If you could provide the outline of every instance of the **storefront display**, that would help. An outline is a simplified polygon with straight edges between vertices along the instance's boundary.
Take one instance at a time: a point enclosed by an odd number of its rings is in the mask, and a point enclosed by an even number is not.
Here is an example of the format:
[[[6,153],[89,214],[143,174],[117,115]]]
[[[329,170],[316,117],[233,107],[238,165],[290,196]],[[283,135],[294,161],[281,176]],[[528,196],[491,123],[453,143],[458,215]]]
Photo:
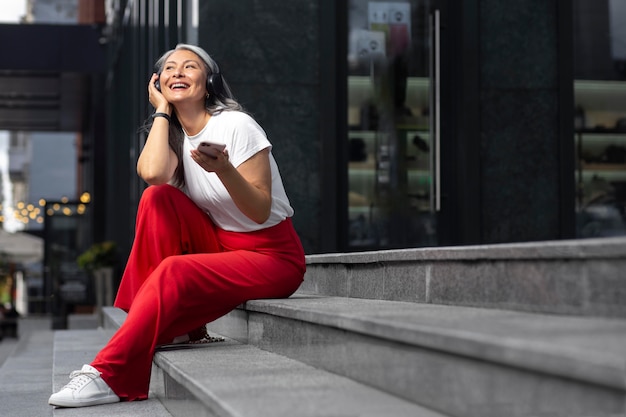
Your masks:
[[[432,1],[419,1],[391,2],[352,0],[349,4],[348,75],[348,146],[349,152],[348,175],[348,208],[349,230],[348,245],[354,249],[436,245],[436,205],[435,196],[437,161],[437,128],[438,112],[437,89],[439,12]]]
[[[580,0],[574,12],[574,47],[575,60],[574,73],[575,119],[576,173],[577,195],[576,207],[577,217],[577,235],[582,238],[626,235],[626,45],[623,41],[626,30],[626,4],[620,0],[611,0],[601,6],[591,0]]]
[[[575,85],[576,113],[576,127],[577,171],[576,175],[577,191],[578,233],[580,237],[602,237],[626,234],[626,81],[576,80]]]

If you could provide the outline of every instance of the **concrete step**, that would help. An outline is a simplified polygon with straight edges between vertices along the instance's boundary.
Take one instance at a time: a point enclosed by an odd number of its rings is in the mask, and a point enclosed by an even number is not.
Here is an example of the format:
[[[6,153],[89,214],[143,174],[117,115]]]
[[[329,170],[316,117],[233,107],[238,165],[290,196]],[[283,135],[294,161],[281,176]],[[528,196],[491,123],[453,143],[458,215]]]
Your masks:
[[[154,359],[156,367],[153,372],[152,389],[174,416],[271,417],[380,416],[444,417],[444,415],[349,379],[258,348],[228,338],[225,342],[176,348],[157,352]],[[124,321],[125,313],[108,307],[105,311],[107,325],[117,327]]]
[[[52,416],[52,408],[46,403],[51,393],[50,378],[52,370],[53,342],[53,333],[50,329],[50,321],[37,319],[18,319],[18,339],[4,339],[0,344],[0,350],[7,350],[7,355],[3,358],[3,362],[0,368],[0,417],[26,417],[35,416],[39,417]]]
[[[458,416],[496,417],[537,416],[626,416],[626,320],[619,319],[547,315],[514,311],[350,298],[309,296],[298,295],[289,299],[252,301],[208,326],[209,330],[322,369],[330,371],[446,414]]]
[[[626,318],[626,280],[623,275],[626,268],[626,237],[596,239],[527,243],[410,249],[338,254],[307,255],[307,274],[299,292],[320,295],[502,309],[543,313]]]
[[[115,331],[108,329],[96,329],[94,330],[59,330],[54,333],[54,354],[53,369],[49,370],[46,380],[48,388],[44,403],[54,417],[60,417],[124,417],[128,416],[141,417],[173,417],[158,399],[152,398],[145,401],[127,402],[80,408],[54,408],[46,404],[51,393],[59,390],[69,382],[68,376],[73,370],[80,369],[82,365],[90,363],[96,354],[106,343]],[[52,373],[52,391],[50,387],[50,373]]]

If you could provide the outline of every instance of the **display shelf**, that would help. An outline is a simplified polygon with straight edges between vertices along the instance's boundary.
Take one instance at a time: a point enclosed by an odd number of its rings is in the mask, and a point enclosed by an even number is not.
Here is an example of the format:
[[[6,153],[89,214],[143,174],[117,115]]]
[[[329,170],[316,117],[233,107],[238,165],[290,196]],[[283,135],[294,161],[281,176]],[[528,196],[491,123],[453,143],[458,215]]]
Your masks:
[[[376,175],[377,171],[374,166],[367,166],[359,164],[359,167],[353,167],[349,166],[349,174],[356,176],[361,176],[366,177]],[[426,169],[411,169],[407,171],[407,175],[410,179],[413,178],[430,178],[430,172]]]
[[[355,105],[357,106],[374,98],[375,94],[374,87],[374,83],[371,77],[367,76],[348,76],[348,102],[350,106]],[[418,77],[409,77],[407,80],[407,106],[413,108],[425,108],[429,106],[429,95],[430,83],[428,78]]]
[[[623,168],[622,170],[616,170],[594,169],[585,169],[582,174],[583,182],[588,182],[595,178],[600,178],[609,182],[622,182],[626,181],[626,169]]]
[[[575,80],[574,91],[576,112],[574,142],[578,157],[576,175],[577,187],[578,235],[582,237],[606,236],[620,234],[626,224],[626,93],[626,81],[601,81]]]
[[[348,176],[348,217],[350,221],[350,245],[359,247],[375,245],[384,246],[388,239],[389,225],[398,219],[394,213],[401,212],[411,212],[417,216],[430,211],[430,150],[431,146],[429,128],[430,85],[427,78],[411,77],[407,80],[406,99],[402,110],[392,107],[386,92],[374,85],[388,80],[366,76],[348,76],[348,133],[347,137],[349,149]],[[420,231],[416,231],[412,236],[417,236]]]
[[[579,168],[586,170],[590,169],[597,170],[626,170],[626,134],[600,134],[596,133],[592,134],[583,134],[576,136],[576,143],[579,161]]]
[[[364,162],[350,162],[348,166],[349,173],[357,175],[363,174],[366,172],[372,171],[376,169],[376,162],[372,159],[368,158],[368,160]]]
[[[575,80],[574,85],[575,101],[577,105],[583,107],[585,110],[613,112],[616,110],[622,112],[626,110],[626,82],[621,81],[599,80]]]
[[[365,130],[352,130],[348,132],[348,137],[351,138],[361,138],[369,140],[374,140],[378,137],[382,136],[384,134],[382,133],[377,131]]]
[[[577,138],[583,138],[586,143],[613,143],[611,142],[626,144],[626,132],[611,132],[607,133],[601,132],[588,131],[577,132],[575,136]]]
[[[350,206],[349,209],[349,214],[352,215],[360,215],[362,214],[367,215],[371,214],[371,213],[373,209],[371,205],[362,205],[356,206]]]
[[[584,171],[593,171],[597,173],[611,172],[620,171],[624,171],[624,175],[626,176],[626,164],[612,164],[608,163],[604,164],[600,163],[586,163],[582,162],[581,166]]]
[[[380,190],[389,186],[390,178],[391,161],[386,158],[390,141],[396,134],[399,141],[405,141],[405,144],[398,144],[400,153],[405,160],[400,175],[405,177],[400,181],[406,189],[400,193],[406,194],[407,204],[414,206],[415,195],[424,195],[427,200],[430,192],[431,174],[429,169],[430,163],[430,155],[428,150],[423,150],[430,147],[430,132],[417,129],[415,125],[403,125],[401,129],[396,126],[395,133],[373,131],[369,130],[358,131],[354,130],[349,132],[348,136],[350,140],[359,139],[363,142],[354,148],[355,143],[351,143],[351,152],[356,152],[362,160],[350,161],[348,165],[348,174],[350,195],[348,208],[350,216],[361,214],[376,208],[377,195]],[[418,134],[421,140],[419,148],[413,141]],[[429,204],[421,205],[428,211]]]
[[[626,126],[621,126],[626,118],[626,82],[620,81],[586,80],[575,80],[574,85],[575,105],[579,112],[578,117],[579,128],[575,133],[574,138],[578,152],[578,167],[587,176],[592,175],[604,175],[610,172],[613,177],[620,175],[626,175],[626,131],[622,131]]]
[[[348,76],[348,122],[351,132],[370,125],[369,117],[373,117],[375,121],[379,115],[378,111],[388,92],[376,90],[373,78],[368,76]],[[430,106],[430,84],[428,78],[418,77],[408,77],[406,88],[406,98],[403,106],[410,111],[410,115],[396,116],[394,129],[398,129],[400,124],[411,129],[428,129],[428,116],[424,115]],[[377,103],[372,109],[367,109],[368,104]]]

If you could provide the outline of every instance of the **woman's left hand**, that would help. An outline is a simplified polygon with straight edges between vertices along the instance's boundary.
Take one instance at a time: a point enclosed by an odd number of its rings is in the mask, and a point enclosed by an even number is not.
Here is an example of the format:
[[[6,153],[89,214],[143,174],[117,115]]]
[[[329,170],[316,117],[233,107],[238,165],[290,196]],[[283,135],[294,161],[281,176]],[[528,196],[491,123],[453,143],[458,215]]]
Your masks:
[[[270,217],[272,200],[271,193],[271,186],[272,180],[269,153],[269,147],[258,152],[242,163],[236,168],[230,163],[227,150],[213,158],[197,150],[191,150],[192,159],[208,172],[214,172],[218,177],[241,212],[258,224],[264,223]]]
[[[204,153],[196,149],[191,149],[191,155],[192,159],[202,167],[205,171],[210,172],[219,172],[231,166],[229,159],[228,151],[219,152],[216,156],[211,156]]]

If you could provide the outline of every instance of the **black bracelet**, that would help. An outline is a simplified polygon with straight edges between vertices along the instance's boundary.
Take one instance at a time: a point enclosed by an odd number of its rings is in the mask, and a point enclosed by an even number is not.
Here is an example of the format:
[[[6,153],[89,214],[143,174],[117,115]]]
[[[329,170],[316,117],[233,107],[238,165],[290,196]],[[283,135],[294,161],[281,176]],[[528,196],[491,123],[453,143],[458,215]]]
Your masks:
[[[157,112],[152,115],[152,117],[153,119],[157,117],[164,117],[169,122],[171,122],[171,116],[166,113],[161,112]]]

